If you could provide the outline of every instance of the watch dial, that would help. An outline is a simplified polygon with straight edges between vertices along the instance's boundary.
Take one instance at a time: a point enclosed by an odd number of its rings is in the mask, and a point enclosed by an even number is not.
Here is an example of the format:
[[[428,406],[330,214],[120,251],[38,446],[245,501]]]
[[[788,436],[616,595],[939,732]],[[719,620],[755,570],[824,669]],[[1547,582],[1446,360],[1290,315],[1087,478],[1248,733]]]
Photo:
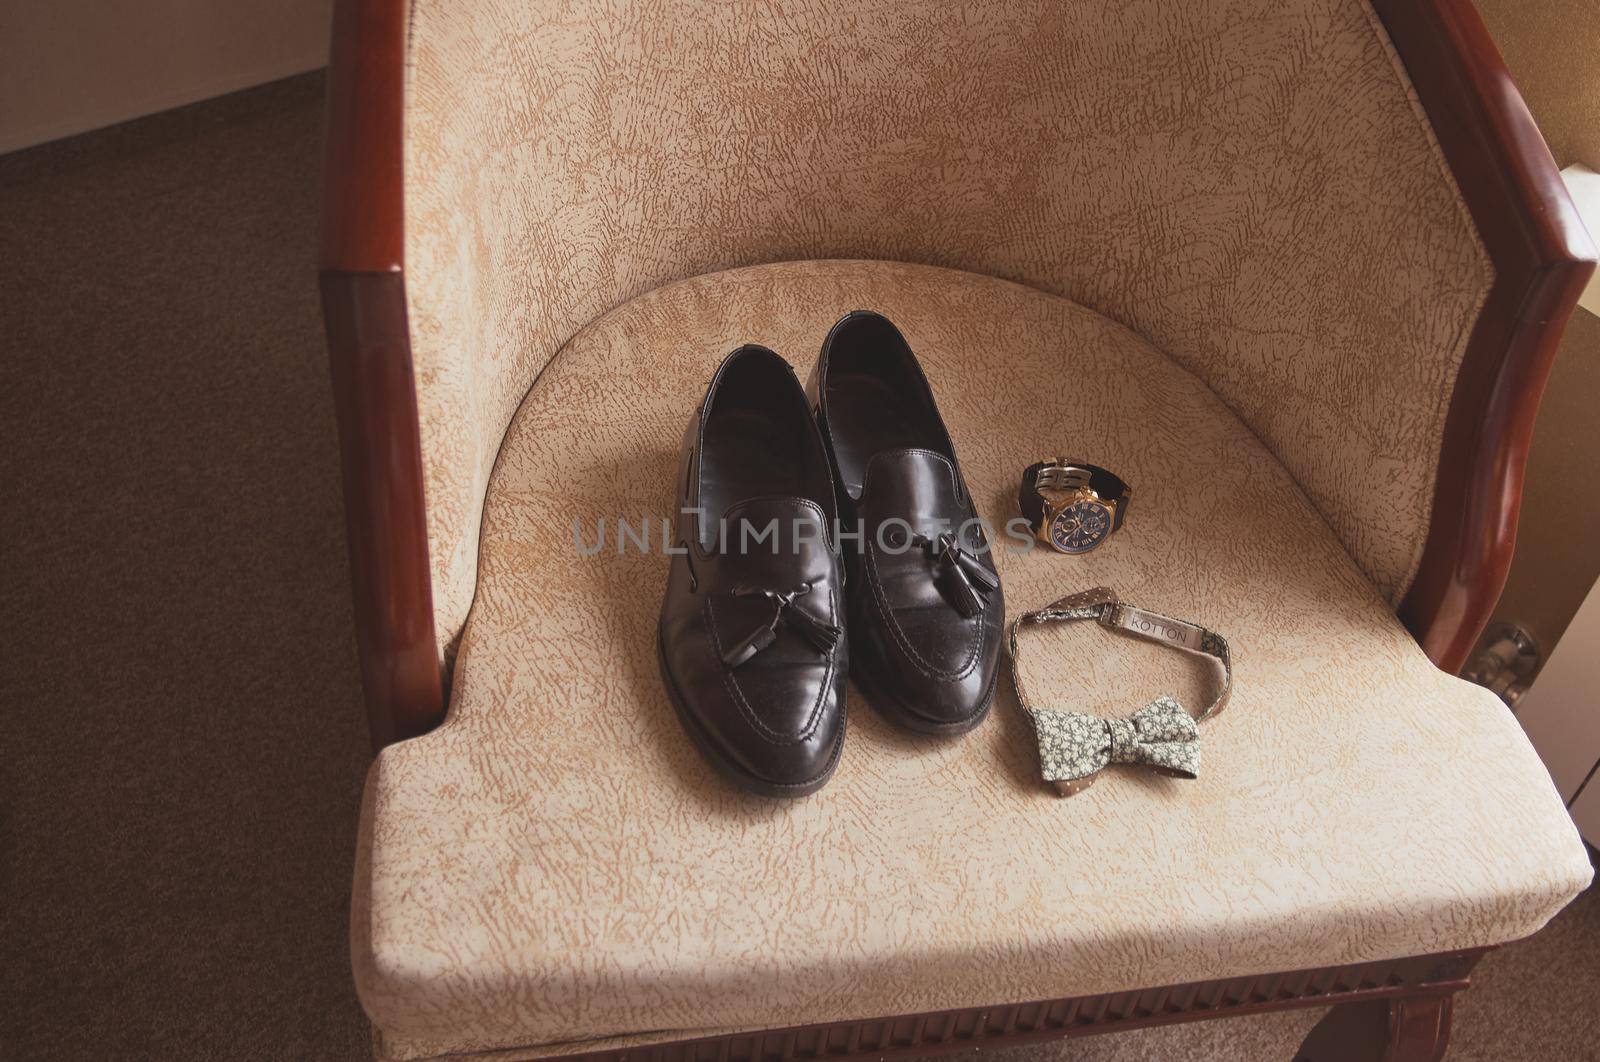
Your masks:
[[[1109,533],[1111,525],[1110,512],[1104,504],[1089,500],[1079,500],[1054,516],[1051,526],[1050,539],[1055,548],[1065,553],[1081,553],[1089,551],[1101,543]]]

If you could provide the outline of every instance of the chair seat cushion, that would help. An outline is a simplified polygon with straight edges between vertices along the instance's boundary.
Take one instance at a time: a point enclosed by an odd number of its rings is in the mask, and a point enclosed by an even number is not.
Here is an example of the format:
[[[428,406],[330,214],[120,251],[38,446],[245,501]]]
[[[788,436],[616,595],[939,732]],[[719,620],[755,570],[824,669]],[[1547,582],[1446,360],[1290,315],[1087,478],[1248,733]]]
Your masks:
[[[359,990],[386,1053],[396,1057],[543,1045],[546,1054],[642,1035],[664,1037],[1021,1001],[1387,958],[1503,942],[1535,932],[1590,880],[1588,858],[1545,772],[1511,714],[1493,695],[1434,669],[1278,462],[1198,379],[1123,326],[1069,300],[989,277],[897,263],[816,261],[744,268],[678,282],[626,303],[577,334],[537,380],[509,429],[487,494],[477,595],[455,659],[449,718],[435,733],[384,750],[368,776],[354,897],[353,956]],[[683,734],[658,677],[653,629],[668,567],[661,536],[673,504],[678,439],[718,359],[746,340],[772,345],[806,375],[833,320],[854,308],[877,308],[899,325],[926,368],[982,514],[999,529],[1013,516],[1020,469],[1057,453],[1111,467],[1134,487],[1127,526],[1098,551],[1078,557],[1000,549],[997,560],[1013,613],[1103,583],[1132,603],[1212,627],[1232,642],[1236,684],[1228,709],[1201,726],[1205,766],[1192,782],[1116,766],[1085,792],[1063,800],[1042,784],[1028,726],[1004,682],[990,720],[960,740],[914,739],[888,727],[854,689],[842,764],[817,795],[788,803],[749,796],[720,781]],[[1190,657],[1084,623],[1030,632],[1029,690],[1054,707],[1125,716],[1164,692],[1200,707],[1211,675]],[[616,535],[618,517],[651,530],[648,552]]]

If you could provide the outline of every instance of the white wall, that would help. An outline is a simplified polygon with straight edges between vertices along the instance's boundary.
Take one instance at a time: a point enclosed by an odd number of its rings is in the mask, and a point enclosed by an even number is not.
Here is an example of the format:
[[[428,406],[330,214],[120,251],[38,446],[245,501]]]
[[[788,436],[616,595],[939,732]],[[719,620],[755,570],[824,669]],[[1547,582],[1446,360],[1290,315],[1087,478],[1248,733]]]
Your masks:
[[[324,66],[333,0],[0,0],[0,152],[10,151]]]

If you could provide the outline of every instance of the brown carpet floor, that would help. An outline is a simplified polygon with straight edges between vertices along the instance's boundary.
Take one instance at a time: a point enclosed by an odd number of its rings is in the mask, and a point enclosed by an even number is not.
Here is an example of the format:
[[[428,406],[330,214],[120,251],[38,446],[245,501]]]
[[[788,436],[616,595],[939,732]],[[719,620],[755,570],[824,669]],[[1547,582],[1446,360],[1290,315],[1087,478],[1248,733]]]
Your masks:
[[[322,85],[312,75],[0,159],[0,498],[1,615],[0,722],[0,1058],[355,1059],[368,1056],[367,1029],[348,979],[346,910],[359,789],[368,754],[351,631],[335,439],[314,281]],[[1453,1059],[1600,1059],[1600,894],[1592,889],[1539,936],[1491,955],[1459,1007]],[[1013,1050],[1011,1061],[1288,1059],[1317,1012],[1302,1012]]]

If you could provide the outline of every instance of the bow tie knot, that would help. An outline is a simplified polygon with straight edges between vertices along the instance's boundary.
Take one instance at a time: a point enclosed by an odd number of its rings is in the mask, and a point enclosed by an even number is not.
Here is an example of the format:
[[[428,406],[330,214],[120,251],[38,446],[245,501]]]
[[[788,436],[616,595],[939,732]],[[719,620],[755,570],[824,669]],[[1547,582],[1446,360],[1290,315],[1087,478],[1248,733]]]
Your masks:
[[[1087,714],[1040,709],[1032,711],[1045,779],[1072,793],[1088,785],[1099,771],[1113,763],[1142,765],[1172,777],[1196,778],[1200,765],[1199,730],[1192,716],[1174,699],[1164,696],[1139,710],[1130,719],[1107,719]]]

